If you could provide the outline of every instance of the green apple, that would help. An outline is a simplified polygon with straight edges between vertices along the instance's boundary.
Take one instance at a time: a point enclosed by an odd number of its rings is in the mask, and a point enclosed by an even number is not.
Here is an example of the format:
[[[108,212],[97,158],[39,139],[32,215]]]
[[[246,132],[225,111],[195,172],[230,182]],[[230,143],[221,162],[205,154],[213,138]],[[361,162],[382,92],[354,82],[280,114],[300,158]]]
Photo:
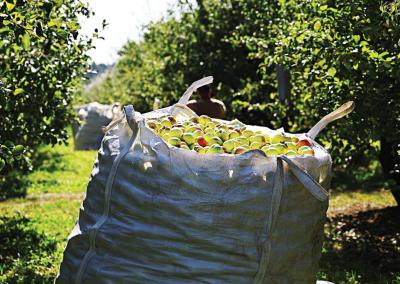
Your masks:
[[[205,126],[207,123],[211,121],[211,118],[209,116],[205,115],[201,115],[200,117],[199,115],[198,122],[198,123]]]
[[[167,128],[172,128],[172,124],[170,120],[166,118],[163,118],[160,122],[162,126],[169,127]]]
[[[159,136],[168,142],[169,137],[170,139],[169,133],[168,131],[168,133],[164,133]]]
[[[225,151],[230,153],[237,145],[236,141],[234,139],[230,139],[226,141],[225,141],[222,146],[223,146],[223,147]]]
[[[291,150],[296,151],[297,149],[297,147],[295,143],[293,142],[285,142],[286,147],[287,145],[288,150]]]
[[[299,143],[299,138],[295,136],[292,136],[291,138],[291,142],[297,143],[298,141]]]
[[[229,138],[231,139],[240,137],[240,135],[237,131],[231,130],[229,133]]]
[[[186,130],[186,126],[187,127],[191,125],[195,125],[189,120],[185,120],[187,121],[182,122],[182,124]]]
[[[191,122],[195,124],[199,123],[199,121],[198,117],[192,117],[188,120]]]
[[[218,128],[222,130],[228,130],[228,126],[225,124],[221,124],[217,125],[217,129]]]
[[[183,130],[182,129],[177,127],[173,127],[170,131],[170,137],[174,137],[181,138],[183,134]]]
[[[271,136],[268,134],[263,134],[265,142],[267,143],[271,143]]]
[[[253,131],[249,129],[245,129],[244,131],[243,129],[242,136],[243,136],[247,138],[248,138],[254,135],[254,132]]]
[[[196,138],[203,135],[204,134],[202,130],[195,130],[193,133],[194,137],[196,137]]]
[[[163,126],[160,130],[159,132],[160,136],[164,136],[168,135],[169,138],[169,136],[170,128]]]
[[[235,147],[232,151],[232,153],[236,155],[239,154],[243,153],[247,151],[248,150],[244,147],[238,146],[240,147]]]
[[[221,129],[218,131],[217,132],[218,136],[224,141],[227,141],[229,138],[229,132],[225,130]]]
[[[241,136],[235,139],[240,143],[241,146],[245,145],[249,146],[250,144],[250,142],[248,138]]]
[[[223,147],[221,145],[217,144],[214,144],[210,146],[206,153],[211,154],[220,154],[224,153]]]
[[[180,148],[190,150],[190,148],[185,142],[181,142],[180,147]]]
[[[170,115],[166,118],[173,124],[176,124],[177,122],[175,118],[176,117],[174,117]]]
[[[192,124],[189,124],[191,125],[186,125],[188,126],[184,127],[184,131],[187,132],[193,133],[195,131],[199,129],[196,125]]]
[[[280,143],[285,141],[285,137],[284,137],[283,133],[276,133],[276,134],[272,136],[270,142],[271,144],[275,144]]]
[[[149,127],[154,130],[157,131],[161,128],[161,124],[158,121],[154,120],[148,120],[147,123],[148,127]]]
[[[246,149],[247,150],[245,151],[250,150],[250,146],[248,145],[240,145],[240,147],[242,147]]]
[[[263,150],[265,154],[270,155],[279,155],[280,153],[277,149],[271,146],[265,146],[261,148],[262,152]]]
[[[298,155],[296,151],[292,150],[288,150],[285,154],[287,156],[294,156]]]
[[[207,153],[207,152],[209,148],[209,146],[206,146],[204,147],[200,149],[199,149],[198,153],[200,154],[204,154]]]
[[[206,133],[209,133],[213,135],[214,137],[216,134],[216,132],[214,128],[212,128],[208,127],[204,129],[205,134]]]
[[[218,136],[214,136],[210,139],[209,144],[213,145],[211,144],[215,144],[222,145],[223,143],[223,141]]]
[[[186,142],[189,145],[191,145],[195,143],[195,136],[191,133],[185,132],[184,134],[183,132],[181,139],[182,137],[182,140]]]
[[[258,141],[253,141],[255,142],[251,142],[250,147],[249,145],[250,149],[260,149],[264,144]]]
[[[211,133],[205,133],[203,136],[205,140],[206,140],[208,144],[212,144],[210,143],[211,139],[215,136]]]
[[[201,145],[195,144],[193,148],[194,151],[198,152],[204,147],[199,146]]]
[[[248,138],[250,142],[261,142],[259,143],[265,144],[265,138],[264,136],[260,134],[256,134],[256,135],[251,136]]]
[[[218,123],[214,121],[210,121],[206,123],[206,127],[209,128],[210,128],[214,129],[218,124]]]
[[[170,145],[178,147],[179,145],[180,147],[181,141],[178,137],[169,137],[171,138],[167,138],[169,139],[167,140]]]
[[[195,146],[199,146],[199,145],[196,141],[192,144],[188,144],[189,148],[193,150]]]
[[[279,153],[280,154],[284,154],[287,150],[287,146],[283,143],[278,143],[274,144],[271,144],[270,146],[276,149]]]
[[[284,141],[285,142],[292,142],[292,137],[287,135],[288,134],[283,133]]]
[[[314,155],[315,153],[313,149],[311,147],[307,146],[302,146],[298,149],[298,153],[301,155]]]

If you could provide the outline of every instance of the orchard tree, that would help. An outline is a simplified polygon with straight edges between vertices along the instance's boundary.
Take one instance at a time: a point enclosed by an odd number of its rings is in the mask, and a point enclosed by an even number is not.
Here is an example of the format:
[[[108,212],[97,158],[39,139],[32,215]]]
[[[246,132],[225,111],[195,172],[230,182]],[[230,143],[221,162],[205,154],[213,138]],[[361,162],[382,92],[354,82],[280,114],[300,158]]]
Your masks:
[[[274,114],[279,112],[281,105],[276,102],[276,80],[271,79],[263,80],[258,70],[260,60],[248,56],[249,51],[245,43],[233,44],[231,39],[237,37],[239,28],[252,22],[242,11],[247,1],[231,1],[199,0],[196,5],[192,7],[191,2],[181,1],[178,17],[173,14],[162,20],[149,24],[144,31],[143,40],[137,43],[131,42],[125,45],[120,52],[120,59],[115,68],[103,82],[100,87],[94,87],[87,96],[92,99],[94,92],[102,102],[107,102],[110,95],[116,100],[135,103],[139,111],[148,111],[156,98],[160,100],[162,106],[174,104],[190,83],[204,76],[214,75],[214,90],[218,98],[224,101],[228,109],[228,118],[236,117],[246,122],[267,125],[273,127],[280,126],[279,118]],[[272,67],[271,76],[276,78]]]
[[[29,166],[28,162],[33,150],[42,143],[51,144],[66,142],[67,136],[66,126],[70,123],[73,118],[70,106],[73,96],[74,88],[83,76],[88,65],[88,57],[85,52],[92,47],[90,38],[84,37],[79,34],[80,26],[78,22],[78,15],[89,17],[91,13],[86,4],[79,0],[68,1],[64,0],[53,1],[37,0],[1,0],[0,5],[0,118],[0,172],[3,183],[5,175],[13,169],[25,169]]]
[[[395,188],[400,186],[399,160],[400,113],[400,1],[375,1],[371,0],[341,1],[322,0],[296,1],[279,1],[275,4],[262,1],[247,1],[255,5],[245,12],[259,24],[259,30],[268,30],[267,37],[259,32],[252,34],[242,31],[242,37],[252,49],[252,55],[263,61],[259,68],[266,78],[270,77],[263,67],[282,64],[290,71],[293,96],[289,123],[292,130],[298,130],[301,126],[309,128],[321,117],[347,101],[354,100],[357,107],[349,120],[342,119],[321,136],[323,143],[331,148],[332,155],[338,163],[344,165],[355,164],[359,165],[373,157],[379,157],[386,179],[395,183],[391,185],[396,200],[400,205],[400,192]],[[276,17],[261,20],[259,14],[264,14],[272,9],[277,10]]]

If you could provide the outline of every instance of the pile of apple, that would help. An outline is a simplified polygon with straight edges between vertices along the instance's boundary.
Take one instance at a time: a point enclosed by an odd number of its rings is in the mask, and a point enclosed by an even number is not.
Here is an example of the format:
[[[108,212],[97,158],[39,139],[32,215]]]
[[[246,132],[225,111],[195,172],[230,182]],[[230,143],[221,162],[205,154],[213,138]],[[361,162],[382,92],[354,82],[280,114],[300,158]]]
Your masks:
[[[285,155],[289,156],[300,155],[314,155],[314,151],[310,142],[306,139],[300,140],[295,136],[280,132],[268,134],[248,129],[241,123],[232,122],[222,123],[211,118],[205,115],[198,117],[193,117],[179,124],[173,116],[169,116],[158,119],[152,119],[146,121],[148,127],[165,140],[169,145],[184,149],[192,150],[198,153],[217,154],[227,153],[230,154],[240,154],[249,150],[256,149],[260,149],[268,155]]]

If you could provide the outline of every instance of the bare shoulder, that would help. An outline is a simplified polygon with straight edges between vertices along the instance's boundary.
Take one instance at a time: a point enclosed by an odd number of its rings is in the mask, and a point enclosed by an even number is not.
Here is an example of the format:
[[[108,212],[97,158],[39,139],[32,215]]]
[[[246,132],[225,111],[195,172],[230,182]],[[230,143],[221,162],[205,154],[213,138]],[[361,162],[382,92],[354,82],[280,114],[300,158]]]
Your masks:
[[[212,102],[219,105],[225,106],[223,102],[217,99],[211,99]]]
[[[188,104],[192,105],[197,103],[197,101],[195,100],[190,100],[190,102],[189,100],[187,104],[190,105]]]
[[[215,99],[211,99],[211,100],[213,103],[214,104],[224,108],[225,110],[225,105],[222,101]]]
[[[191,100],[187,103],[187,107],[191,109],[196,112],[198,108],[198,104],[197,101],[193,100]]]

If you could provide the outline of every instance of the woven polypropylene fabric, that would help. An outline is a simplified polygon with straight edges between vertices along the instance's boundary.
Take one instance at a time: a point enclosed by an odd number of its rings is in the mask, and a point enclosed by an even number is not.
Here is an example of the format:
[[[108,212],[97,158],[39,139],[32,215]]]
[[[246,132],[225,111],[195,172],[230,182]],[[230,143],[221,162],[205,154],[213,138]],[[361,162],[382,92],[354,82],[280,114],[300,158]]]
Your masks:
[[[143,116],[136,114],[134,131],[124,122],[107,133],[104,138],[88,184],[86,197],[81,207],[78,221],[69,239],[56,283],[276,283],[295,283],[304,284],[315,283],[322,246],[323,228],[328,202],[328,198],[316,198],[315,180],[327,187],[330,179],[331,161],[329,154],[321,148],[317,149],[315,157],[295,157],[289,160],[307,172],[299,181],[299,171],[279,157],[267,156],[256,150],[239,155],[201,155],[187,150],[170,147],[159,137],[146,127]],[[144,115],[146,117],[159,116],[161,111]]]

